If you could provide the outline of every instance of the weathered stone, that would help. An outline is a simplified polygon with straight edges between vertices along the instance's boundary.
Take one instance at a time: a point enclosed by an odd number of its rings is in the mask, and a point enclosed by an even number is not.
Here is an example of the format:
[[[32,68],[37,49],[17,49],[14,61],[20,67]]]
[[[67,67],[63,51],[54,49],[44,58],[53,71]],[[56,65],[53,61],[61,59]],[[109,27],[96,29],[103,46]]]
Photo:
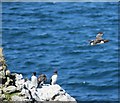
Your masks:
[[[1,71],[0,72],[0,78],[5,78],[5,71],[3,70]]]
[[[11,100],[14,101],[23,101],[23,98],[19,96],[15,95],[11,97]]]
[[[3,70],[6,70],[6,66],[4,65],[2,66]]]
[[[3,52],[3,48],[0,48],[0,54],[1,58],[3,55],[2,50]]]
[[[0,94],[2,94],[2,89],[0,89]]]
[[[5,85],[6,87],[10,85],[10,81],[11,82],[14,80],[10,79],[10,77],[7,77],[7,82],[6,80]]]
[[[24,79],[19,80],[15,81],[15,85],[17,86],[17,90],[21,90],[23,88],[24,84]]]
[[[29,99],[24,98],[26,97],[17,96],[19,95],[15,95],[11,97],[11,101],[32,101]]]
[[[0,84],[4,84],[6,82],[6,78],[4,70],[3,70],[1,71],[0,72]]]
[[[43,86],[42,88],[38,89],[38,96],[41,97],[42,100],[50,100],[54,95],[58,94],[58,93],[61,88],[59,85],[50,85],[48,86]]]
[[[75,99],[71,98],[73,97],[70,98],[64,95],[60,95],[56,97],[54,101],[67,101],[74,102],[75,103]]]
[[[12,93],[16,92],[17,88],[14,86],[8,86],[7,88],[5,87],[3,88],[3,92],[6,93]]]
[[[0,98],[1,100],[5,99],[5,94],[0,94]]]
[[[10,76],[10,70],[6,70],[6,76]]]
[[[21,92],[20,93],[21,96],[24,96],[29,98],[30,99],[31,98],[29,90],[23,88]]]
[[[0,66],[0,71],[4,69],[2,68],[4,67]]]
[[[16,77],[16,81],[18,81],[22,79],[23,78],[22,74],[16,74],[15,77]]]
[[[41,88],[39,88],[37,89],[38,93],[37,94],[41,100],[46,101],[76,101],[76,100],[66,93],[65,90],[63,90],[60,86],[56,84],[57,85],[52,85],[44,86]]]
[[[1,79],[0,82],[0,88],[3,86],[2,83]]]

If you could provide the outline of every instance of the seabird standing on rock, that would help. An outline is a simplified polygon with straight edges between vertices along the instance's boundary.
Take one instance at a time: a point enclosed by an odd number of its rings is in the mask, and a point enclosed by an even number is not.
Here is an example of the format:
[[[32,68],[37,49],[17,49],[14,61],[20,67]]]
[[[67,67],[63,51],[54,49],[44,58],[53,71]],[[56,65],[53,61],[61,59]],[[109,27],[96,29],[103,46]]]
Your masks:
[[[38,78],[38,87],[43,85],[46,80],[47,82],[47,76],[45,74],[41,74]]]
[[[34,85],[36,89],[38,84],[37,81],[36,72],[33,72],[33,76],[32,74],[31,81],[33,87]]]
[[[58,75],[57,71],[54,71],[53,77],[52,75],[50,82],[50,85],[52,85],[56,84],[57,79]]]

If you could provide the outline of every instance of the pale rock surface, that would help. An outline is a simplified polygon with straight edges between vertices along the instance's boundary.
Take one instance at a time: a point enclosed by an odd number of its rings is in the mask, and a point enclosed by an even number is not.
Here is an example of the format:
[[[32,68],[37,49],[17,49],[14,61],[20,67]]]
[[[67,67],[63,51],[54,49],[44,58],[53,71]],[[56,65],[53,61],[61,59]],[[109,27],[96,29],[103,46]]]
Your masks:
[[[22,74],[16,74],[15,77],[16,77],[16,81],[18,81],[22,79],[23,79],[23,78]]]
[[[11,97],[11,101],[32,101],[28,99],[24,98],[26,97],[17,96],[19,95],[15,95]]]
[[[59,95],[55,97],[54,101],[74,101],[72,102],[77,101],[75,99],[68,94],[66,93],[62,94],[64,93],[61,94],[60,92]]]
[[[76,100],[68,94],[66,93],[64,89],[62,89],[59,85],[55,84],[56,85],[43,84],[45,85],[41,87],[43,88],[37,88],[37,89],[31,86],[30,80],[28,83],[29,83],[28,86],[33,88],[30,89],[29,87],[30,93],[31,91],[32,98],[33,98],[37,101],[71,101],[76,102]],[[22,95],[25,95],[26,98],[27,96],[30,100],[30,96],[28,90],[23,88],[21,92]]]
[[[3,52],[3,48],[0,48],[0,54],[1,58],[3,55],[2,50]]]
[[[4,67],[0,66],[0,71],[4,69],[2,68]]]
[[[76,100],[66,93],[65,90],[63,90],[60,86],[56,84],[57,85],[48,85],[50,86],[46,85],[48,86],[42,86],[44,87],[40,88],[37,89],[38,93],[37,94],[41,100],[46,101],[76,101]]]
[[[0,72],[0,78],[5,78],[5,72],[6,71],[2,70]]]
[[[0,94],[2,94],[2,89],[0,89]]]
[[[44,86],[41,88],[39,88],[37,89],[38,93],[37,92],[38,95],[41,99],[46,101],[51,99],[52,97],[58,93],[61,88],[59,87],[61,86],[55,85],[50,85],[48,86]]]
[[[24,84],[24,80],[22,74],[16,74],[15,77],[16,77],[15,80],[16,78],[15,85],[17,86],[17,90],[21,90],[23,88]]]
[[[11,81],[13,80],[8,77],[7,78],[7,82],[6,80],[5,86],[8,86],[10,82]]]
[[[28,97],[30,99],[31,98],[28,90],[27,90],[23,88],[21,92],[20,93],[21,95],[25,95],[25,97]]]
[[[1,100],[5,99],[5,94],[0,94],[0,99],[3,99]]]
[[[14,86],[7,86],[9,87],[4,87],[3,90],[4,93],[13,93],[18,89]]]

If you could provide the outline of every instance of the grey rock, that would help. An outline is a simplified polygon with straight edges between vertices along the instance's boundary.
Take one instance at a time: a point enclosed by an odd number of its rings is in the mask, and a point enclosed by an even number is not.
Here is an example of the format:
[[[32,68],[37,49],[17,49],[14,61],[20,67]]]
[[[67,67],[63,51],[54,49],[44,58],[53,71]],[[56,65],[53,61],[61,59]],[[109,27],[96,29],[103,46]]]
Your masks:
[[[4,67],[0,66],[0,71],[4,69],[2,68]]]
[[[3,92],[6,93],[13,93],[17,91],[15,90],[17,90],[15,86],[8,86],[7,88],[5,87],[3,88]]]
[[[1,71],[0,72],[0,78],[5,78],[5,71],[3,70]]]
[[[10,70],[6,70],[6,75],[9,76],[10,76]]]
[[[69,101],[77,103],[76,102],[76,100],[68,94],[66,93],[64,89],[62,89],[59,85],[55,84],[57,85],[42,86],[44,87],[40,88],[37,89],[38,93],[37,93],[39,98],[41,99],[39,100],[48,101],[46,100],[53,101]]]
[[[1,100],[5,99],[5,94],[0,94],[0,98]]]
[[[1,88],[0,90],[0,94],[2,94],[3,93]]]
[[[7,81],[5,82],[5,86],[9,86],[10,84],[10,82],[14,81],[8,77],[7,76]]]
[[[26,97],[17,96],[19,95],[15,95],[11,97],[11,101],[32,101],[29,99],[24,98]]]

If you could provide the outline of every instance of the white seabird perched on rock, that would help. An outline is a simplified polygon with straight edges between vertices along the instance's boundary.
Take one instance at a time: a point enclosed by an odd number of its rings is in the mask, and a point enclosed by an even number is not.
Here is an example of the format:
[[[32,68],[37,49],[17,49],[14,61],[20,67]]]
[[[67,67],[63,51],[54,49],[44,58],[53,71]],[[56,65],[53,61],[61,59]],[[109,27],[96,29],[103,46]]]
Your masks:
[[[56,70],[51,78],[50,82],[50,86],[51,85],[57,84],[56,83],[58,77],[58,74]]]
[[[102,32],[99,32],[97,35],[95,40],[90,40],[90,45],[102,44],[110,41],[108,40],[106,40],[102,38],[103,34]]]
[[[36,72],[33,72],[33,74],[31,78],[32,87],[33,86],[35,86],[36,89],[38,84],[37,82],[39,81],[37,81]]]

